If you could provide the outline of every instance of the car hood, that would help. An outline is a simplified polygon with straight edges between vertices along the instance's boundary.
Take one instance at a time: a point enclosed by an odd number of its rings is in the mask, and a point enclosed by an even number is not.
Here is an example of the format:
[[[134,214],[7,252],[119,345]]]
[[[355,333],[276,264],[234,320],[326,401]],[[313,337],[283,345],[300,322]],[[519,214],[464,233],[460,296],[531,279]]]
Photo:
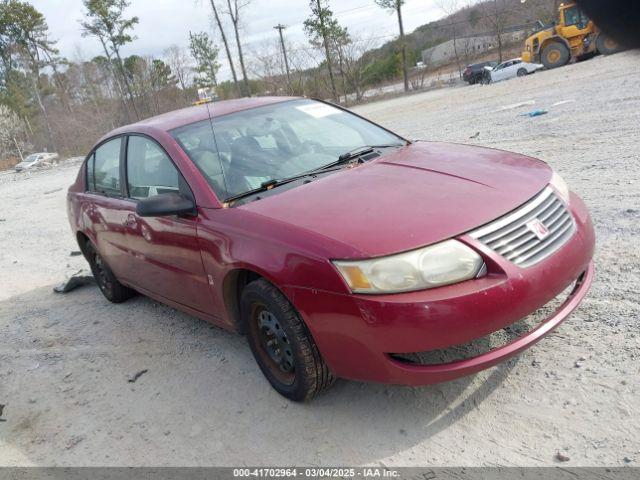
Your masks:
[[[413,249],[453,237],[483,225],[509,212],[524,203],[544,188],[551,180],[552,170],[544,162],[518,154],[480,147],[431,142],[417,142],[369,162],[239,207],[279,222],[285,222],[342,243],[359,252],[362,257],[380,256]]]

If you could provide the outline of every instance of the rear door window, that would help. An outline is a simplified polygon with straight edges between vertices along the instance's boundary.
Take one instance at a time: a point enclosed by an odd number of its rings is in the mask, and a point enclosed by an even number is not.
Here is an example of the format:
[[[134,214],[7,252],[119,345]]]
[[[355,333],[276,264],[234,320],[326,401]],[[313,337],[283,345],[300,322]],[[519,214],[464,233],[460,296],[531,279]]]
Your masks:
[[[95,188],[89,190],[112,196],[121,196],[120,163],[121,138],[116,138],[105,143],[96,150],[94,154],[93,171],[94,181],[92,186]]]
[[[94,178],[94,156],[93,154],[88,158],[87,163],[87,190],[90,191],[94,191],[95,189]]]

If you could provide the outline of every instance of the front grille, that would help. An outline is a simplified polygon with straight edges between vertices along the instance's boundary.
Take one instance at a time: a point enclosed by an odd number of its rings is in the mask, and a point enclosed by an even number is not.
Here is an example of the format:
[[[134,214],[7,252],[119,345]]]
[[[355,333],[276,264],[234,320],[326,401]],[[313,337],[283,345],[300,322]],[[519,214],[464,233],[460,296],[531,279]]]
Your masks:
[[[470,233],[471,237],[478,240],[508,260],[523,268],[529,267],[541,261],[555,252],[567,242],[575,232],[576,226],[574,219],[564,203],[554,192],[551,188],[547,187],[537,196],[515,211],[481,228]],[[540,236],[535,233],[535,227],[530,227],[532,222],[537,223],[536,219],[544,226],[543,232]]]

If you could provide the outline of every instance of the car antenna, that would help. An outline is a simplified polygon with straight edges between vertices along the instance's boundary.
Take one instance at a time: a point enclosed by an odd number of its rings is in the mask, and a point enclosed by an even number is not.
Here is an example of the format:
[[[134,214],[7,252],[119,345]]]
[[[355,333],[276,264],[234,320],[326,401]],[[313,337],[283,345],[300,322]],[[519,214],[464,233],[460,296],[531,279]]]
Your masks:
[[[226,174],[222,161],[214,128],[213,123],[213,117],[210,110],[210,106],[211,102],[205,103],[207,111],[209,122],[210,127],[213,138],[217,156],[220,164],[224,186],[227,195],[227,197],[229,193],[227,181]],[[223,208],[228,208],[230,205],[227,203],[223,203]]]

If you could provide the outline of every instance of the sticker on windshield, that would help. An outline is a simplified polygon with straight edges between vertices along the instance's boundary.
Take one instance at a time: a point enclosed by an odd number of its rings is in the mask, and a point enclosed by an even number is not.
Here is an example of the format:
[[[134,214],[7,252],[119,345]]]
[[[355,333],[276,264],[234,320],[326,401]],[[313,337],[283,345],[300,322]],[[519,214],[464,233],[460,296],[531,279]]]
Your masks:
[[[321,118],[332,115],[337,114],[341,112],[341,110],[326,104],[320,103],[314,103],[295,107],[299,110],[315,118]]]

